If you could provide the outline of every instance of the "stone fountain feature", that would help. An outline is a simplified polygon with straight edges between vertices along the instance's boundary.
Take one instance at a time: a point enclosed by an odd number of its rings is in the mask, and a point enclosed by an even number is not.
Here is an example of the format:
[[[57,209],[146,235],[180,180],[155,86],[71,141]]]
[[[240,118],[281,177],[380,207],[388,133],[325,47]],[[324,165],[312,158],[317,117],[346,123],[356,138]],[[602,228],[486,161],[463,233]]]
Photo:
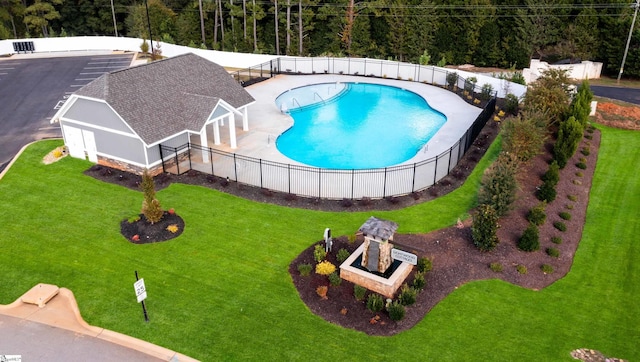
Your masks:
[[[360,227],[359,231],[364,237],[364,242],[351,256],[340,265],[340,277],[351,282],[383,295],[388,298],[392,298],[412,270],[413,265],[404,261],[393,260],[392,255],[393,244],[391,243],[394,234],[398,227],[397,223],[391,221],[379,219],[372,216]]]

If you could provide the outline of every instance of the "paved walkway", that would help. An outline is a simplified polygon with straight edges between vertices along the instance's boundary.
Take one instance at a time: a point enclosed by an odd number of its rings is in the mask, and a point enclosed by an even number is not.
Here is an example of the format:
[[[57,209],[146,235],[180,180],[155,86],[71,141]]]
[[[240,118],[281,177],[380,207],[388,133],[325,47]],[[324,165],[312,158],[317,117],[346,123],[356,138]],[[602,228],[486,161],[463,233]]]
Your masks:
[[[159,346],[115,332],[86,324],[80,315],[73,293],[67,289],[45,284],[38,284],[10,305],[0,305],[0,357],[8,355],[19,355],[24,362],[53,361],[90,361],[94,362],[109,361],[196,361],[191,358]]]

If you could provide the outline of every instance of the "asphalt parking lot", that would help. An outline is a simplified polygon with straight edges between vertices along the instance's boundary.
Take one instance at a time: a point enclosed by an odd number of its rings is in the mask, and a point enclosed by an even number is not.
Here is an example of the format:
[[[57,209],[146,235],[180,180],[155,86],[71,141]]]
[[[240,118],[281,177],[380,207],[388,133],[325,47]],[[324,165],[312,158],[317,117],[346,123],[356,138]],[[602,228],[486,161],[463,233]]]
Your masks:
[[[107,53],[82,56],[76,56],[41,58],[22,55],[0,59],[0,172],[20,149],[27,143],[44,138],[61,137],[59,125],[50,123],[51,118],[71,94],[94,79],[105,73],[128,67],[131,63],[134,54],[116,54]]]

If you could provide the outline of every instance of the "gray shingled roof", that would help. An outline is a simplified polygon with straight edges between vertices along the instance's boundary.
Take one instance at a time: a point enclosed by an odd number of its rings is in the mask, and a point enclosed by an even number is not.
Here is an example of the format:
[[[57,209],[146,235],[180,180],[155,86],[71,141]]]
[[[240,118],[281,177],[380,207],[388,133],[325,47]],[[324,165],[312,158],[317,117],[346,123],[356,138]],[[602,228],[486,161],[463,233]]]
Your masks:
[[[142,139],[147,144],[151,144],[185,130],[200,131],[212,110],[221,99],[236,108],[246,105],[255,101],[253,97],[243,89],[224,68],[197,55],[190,53],[106,74],[79,89],[75,94],[104,100],[109,103]]]
[[[395,232],[398,228],[398,224],[392,221],[380,219],[372,216],[360,227],[359,231],[365,234],[380,238],[384,240],[389,240],[393,236]]]

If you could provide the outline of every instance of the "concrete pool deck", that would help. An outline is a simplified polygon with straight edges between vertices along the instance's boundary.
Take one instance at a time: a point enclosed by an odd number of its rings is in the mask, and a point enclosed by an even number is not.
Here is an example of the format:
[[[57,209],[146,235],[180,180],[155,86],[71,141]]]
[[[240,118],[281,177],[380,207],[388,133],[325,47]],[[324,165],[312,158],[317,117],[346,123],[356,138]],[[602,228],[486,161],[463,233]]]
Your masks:
[[[293,118],[288,114],[281,112],[276,105],[275,100],[281,94],[291,89],[307,85],[321,83],[350,82],[380,84],[402,88],[416,93],[423,97],[432,108],[447,116],[447,121],[423,148],[413,157],[401,164],[412,164],[427,159],[433,158],[447,150],[460,139],[483,110],[467,103],[454,93],[439,87],[416,82],[399,80],[357,76],[322,74],[315,75],[278,75],[270,79],[245,88],[257,101],[249,107],[249,131],[243,131],[237,128],[237,148],[232,150],[229,146],[228,132],[222,131],[221,136],[222,145],[209,146],[224,151],[255,158],[295,165],[304,165],[287,157],[279,152],[275,144],[277,137],[288,129],[293,126]]]

